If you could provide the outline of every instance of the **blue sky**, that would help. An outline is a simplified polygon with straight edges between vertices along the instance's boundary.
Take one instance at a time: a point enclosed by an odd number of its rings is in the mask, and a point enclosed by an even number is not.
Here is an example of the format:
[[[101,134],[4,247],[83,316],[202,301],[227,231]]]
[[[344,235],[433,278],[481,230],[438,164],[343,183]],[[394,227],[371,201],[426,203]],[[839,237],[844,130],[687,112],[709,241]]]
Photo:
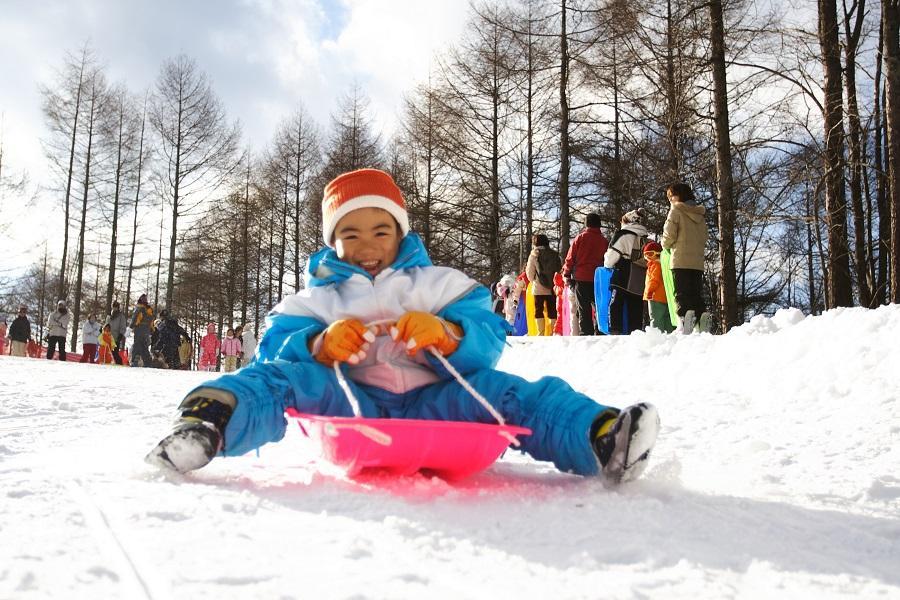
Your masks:
[[[33,185],[41,185],[47,168],[40,141],[47,134],[40,110],[39,84],[51,82],[67,51],[75,52],[88,39],[105,66],[110,82],[123,82],[137,94],[152,86],[164,59],[183,53],[190,55],[209,76],[230,117],[241,121],[246,141],[258,149],[266,144],[280,121],[300,103],[324,127],[337,99],[356,82],[370,95],[378,129],[387,136],[394,129],[403,93],[426,78],[432,55],[460,36],[469,4],[461,0],[158,0],[141,2],[125,0],[0,0],[0,112],[3,116],[4,169],[26,170]],[[35,252],[9,254],[0,240],[0,251],[8,260],[31,262]],[[16,202],[3,202],[4,221],[21,216],[9,213]],[[44,198],[44,207],[51,210],[53,204]],[[48,230],[51,237],[60,235],[61,231]]]

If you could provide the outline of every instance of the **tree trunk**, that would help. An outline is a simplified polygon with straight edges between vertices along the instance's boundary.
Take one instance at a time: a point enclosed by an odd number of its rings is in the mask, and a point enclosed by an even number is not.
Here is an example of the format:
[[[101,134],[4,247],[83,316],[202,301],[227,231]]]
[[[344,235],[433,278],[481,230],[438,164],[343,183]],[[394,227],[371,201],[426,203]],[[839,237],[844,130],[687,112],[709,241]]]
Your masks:
[[[133,206],[134,210],[133,231],[133,236],[129,258],[129,262],[124,309],[124,314],[129,315],[129,304],[131,296],[131,287],[135,255],[138,224],[138,209],[142,179],[144,138],[146,121],[146,97],[142,118],[141,130],[138,154],[137,176],[135,196]]]
[[[115,284],[118,225],[119,201],[123,163],[122,159],[124,140],[124,98],[119,96],[119,111],[116,168],[115,168],[113,210],[111,221],[110,251],[109,260],[105,308],[107,314],[110,313]]]
[[[845,42],[844,46],[845,58],[844,80],[847,97],[847,113],[849,129],[850,184],[851,204],[854,232],[854,254],[855,270],[860,306],[871,307],[872,292],[868,276],[869,255],[867,241],[862,195],[863,177],[862,136],[856,89],[856,80],[855,73],[858,43],[860,38],[865,8],[865,0],[860,0],[848,11],[845,4],[844,16]],[[855,21],[852,31],[850,21],[856,10]]]
[[[79,235],[79,244],[74,304],[72,308],[73,320],[73,328],[70,346],[71,351],[75,352],[78,336],[78,328],[81,312],[85,241],[85,234],[87,218],[88,196],[91,181],[90,177],[95,118],[99,109],[98,104],[100,102],[98,84],[95,74],[92,84],[89,118],[87,132],[87,146],[85,160],[85,171],[83,185],[82,211]]]
[[[874,83],[874,155],[873,159],[875,167],[876,185],[876,207],[878,214],[877,269],[874,276],[875,284],[873,301],[879,305],[885,303],[887,298],[887,279],[890,232],[890,221],[888,217],[887,198],[887,162],[881,149],[886,147],[886,128],[884,124],[884,87],[882,82],[883,50],[883,20],[879,29],[879,37],[876,55],[876,69]]]
[[[842,80],[842,72],[836,8],[836,0],[819,0],[819,40],[823,58],[824,77],[825,173],[826,207],[829,245],[828,260],[830,267],[828,292],[830,308],[852,306],[852,280],[850,272],[847,226],[847,210],[844,183],[844,152]]]
[[[890,229],[890,253],[889,266],[890,294],[889,299],[891,303],[900,303],[900,236],[900,0],[882,0],[883,47],[885,87],[885,115],[887,139],[889,198],[889,213],[881,218],[889,217]]]
[[[559,219],[560,255],[565,256],[568,252],[570,241],[569,192],[570,160],[570,150],[569,127],[570,121],[568,97],[568,66],[567,13],[566,0],[562,0],[561,5],[560,50],[560,82],[559,86],[560,102],[560,163],[559,186]]]
[[[709,5],[711,24],[711,56],[714,85],[714,114],[716,137],[716,158],[720,269],[719,287],[722,316],[723,333],[739,323],[737,311],[737,287],[736,283],[734,237],[735,219],[734,187],[730,141],[724,35],[724,24],[721,0],[711,0]]]
[[[249,272],[249,267],[248,263],[249,259],[248,252],[249,215],[250,211],[249,202],[249,193],[251,169],[251,155],[248,148],[247,157],[247,170],[246,174],[244,196],[242,206],[243,219],[242,232],[242,267],[241,300],[241,318],[242,324],[246,323],[248,303],[248,289],[247,291]]]
[[[169,251],[169,260],[166,290],[166,307],[173,307],[175,261],[177,238],[177,228],[179,212],[179,199],[181,179],[181,161],[183,136],[182,138],[183,96],[178,97],[177,132],[175,150],[175,171],[173,183],[174,187],[172,211],[172,227]]]
[[[70,201],[77,129],[80,110],[80,105],[83,86],[83,77],[87,56],[83,53],[79,74],[79,78],[71,137],[66,189],[64,203],[64,235],[63,248],[58,285],[58,298],[62,299],[66,297],[67,290],[66,281],[66,270],[70,213]]]

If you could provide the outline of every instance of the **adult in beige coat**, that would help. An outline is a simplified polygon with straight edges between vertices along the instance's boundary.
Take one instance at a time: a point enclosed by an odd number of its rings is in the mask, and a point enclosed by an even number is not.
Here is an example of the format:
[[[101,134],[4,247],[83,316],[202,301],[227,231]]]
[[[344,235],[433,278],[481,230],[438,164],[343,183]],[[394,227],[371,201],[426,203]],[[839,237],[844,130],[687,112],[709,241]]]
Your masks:
[[[705,218],[705,208],[697,203],[691,188],[685,183],[678,182],[668,186],[666,193],[671,205],[663,230],[661,244],[663,248],[671,250],[671,263],[675,292],[675,301],[679,323],[678,330],[683,333],[692,333],[697,322],[699,331],[709,331],[711,326],[711,315],[706,310],[703,298],[703,281],[705,250],[708,234]]]
[[[556,300],[553,290],[553,278],[556,272],[560,271],[562,264],[558,254],[549,247],[549,238],[543,234],[534,234],[532,240],[533,248],[527,260],[525,272],[527,277],[533,284],[533,294],[537,335],[544,335],[549,319],[549,330],[553,331],[557,319]]]

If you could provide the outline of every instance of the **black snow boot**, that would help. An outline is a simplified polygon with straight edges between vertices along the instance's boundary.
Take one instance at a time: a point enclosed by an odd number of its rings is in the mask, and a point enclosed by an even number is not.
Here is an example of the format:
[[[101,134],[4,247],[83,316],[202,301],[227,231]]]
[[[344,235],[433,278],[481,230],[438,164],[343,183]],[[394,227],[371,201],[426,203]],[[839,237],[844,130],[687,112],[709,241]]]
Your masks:
[[[651,451],[655,443],[660,425],[658,413],[655,407],[648,403],[640,403],[623,409],[617,414],[609,410],[601,414],[595,422],[591,432],[592,446],[598,458],[605,480],[614,485],[637,478],[646,468]]]
[[[176,421],[173,430],[144,458],[149,464],[183,473],[200,468],[208,464],[224,446],[224,434],[225,428],[233,412],[233,407],[221,401],[199,396],[185,398],[179,408],[181,415]]]

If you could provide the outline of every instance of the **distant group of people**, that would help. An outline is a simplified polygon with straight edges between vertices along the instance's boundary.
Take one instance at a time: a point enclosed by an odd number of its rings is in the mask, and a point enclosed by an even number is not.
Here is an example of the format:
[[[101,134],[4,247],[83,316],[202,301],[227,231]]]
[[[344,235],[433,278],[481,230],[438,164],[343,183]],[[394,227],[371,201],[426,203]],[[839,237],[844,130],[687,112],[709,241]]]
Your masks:
[[[79,362],[173,369],[189,369],[193,351],[191,336],[178,322],[177,317],[166,309],[161,310],[157,319],[145,293],[139,297],[129,319],[122,311],[119,301],[114,301],[110,312],[102,326],[94,313],[89,312],[81,328],[82,354]],[[215,325],[210,323],[200,345],[201,353],[198,368],[207,371],[217,371],[220,350],[224,372],[229,372],[249,363],[255,353],[256,339],[251,329],[245,325],[229,329],[220,342],[215,334]],[[17,316],[9,327],[5,318],[0,316],[0,353],[20,357],[32,356],[37,357],[42,349],[33,338],[32,327],[26,305],[19,305]],[[59,300],[56,309],[47,317],[46,352],[41,352],[48,360],[56,357],[63,362],[69,358],[64,345],[72,317],[64,300]],[[132,336],[131,352],[128,353],[126,344],[129,328]]]
[[[621,215],[619,228],[609,241],[602,232],[600,215],[592,212],[586,216],[584,230],[574,239],[563,262],[552,248],[546,235],[536,233],[532,240],[532,250],[523,271],[518,277],[504,276],[495,287],[496,295],[495,312],[502,313],[513,325],[526,286],[532,283],[533,307],[538,336],[548,331],[561,335],[566,328],[571,335],[599,335],[600,331],[595,294],[595,273],[600,266],[612,269],[607,333],[614,335],[644,329],[645,309],[651,326],[665,332],[710,331],[712,323],[703,298],[703,279],[705,248],[708,236],[704,207],[698,203],[688,184],[678,182],[667,186],[666,193],[670,208],[659,241],[653,240],[645,224],[645,212],[641,207]],[[660,259],[664,250],[668,250],[673,283],[677,327],[672,323]],[[565,328],[559,319],[565,298],[569,298],[572,318]]]
[[[222,357],[222,372],[232,372],[250,363],[255,354],[257,342],[253,332],[248,326],[242,325],[235,328],[228,328],[224,337],[220,339],[216,334],[216,327],[214,323],[207,323],[207,334],[200,340],[200,355],[198,365],[198,369],[202,371],[216,371],[219,358]]]

